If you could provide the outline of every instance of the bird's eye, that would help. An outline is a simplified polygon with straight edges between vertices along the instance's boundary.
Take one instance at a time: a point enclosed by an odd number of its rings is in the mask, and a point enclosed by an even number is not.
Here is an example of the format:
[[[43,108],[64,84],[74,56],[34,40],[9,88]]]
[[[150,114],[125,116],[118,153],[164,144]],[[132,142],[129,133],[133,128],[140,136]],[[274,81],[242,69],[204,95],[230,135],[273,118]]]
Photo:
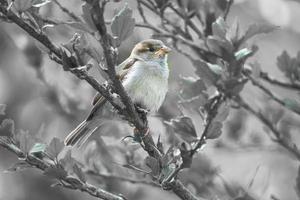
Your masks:
[[[153,47],[149,47],[149,51],[152,52],[156,51],[155,50]]]

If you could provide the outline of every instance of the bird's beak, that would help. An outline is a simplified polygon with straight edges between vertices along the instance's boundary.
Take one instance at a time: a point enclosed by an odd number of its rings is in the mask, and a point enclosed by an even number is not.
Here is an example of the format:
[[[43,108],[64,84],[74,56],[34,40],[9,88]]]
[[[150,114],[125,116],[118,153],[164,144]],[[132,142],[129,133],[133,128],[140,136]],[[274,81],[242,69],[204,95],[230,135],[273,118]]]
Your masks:
[[[160,57],[164,56],[171,52],[171,48],[167,47],[168,46],[164,46],[160,48],[155,54]]]
[[[171,52],[172,51],[171,48],[167,47],[168,46],[163,46],[160,50],[165,54],[167,54]]]

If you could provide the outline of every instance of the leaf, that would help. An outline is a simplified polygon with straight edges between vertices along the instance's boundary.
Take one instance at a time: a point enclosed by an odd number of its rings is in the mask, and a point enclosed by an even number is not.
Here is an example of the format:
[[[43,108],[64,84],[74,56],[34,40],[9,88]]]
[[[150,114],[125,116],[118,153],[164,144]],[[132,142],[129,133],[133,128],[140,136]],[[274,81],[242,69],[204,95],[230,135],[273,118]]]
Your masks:
[[[112,20],[111,26],[111,30],[113,34],[113,36],[118,38],[117,45],[118,46],[120,45],[121,41],[123,41],[129,37],[133,32],[135,24],[135,21],[133,17],[132,19],[132,10],[126,5],[117,15],[116,14]]]
[[[32,2],[32,6],[38,8],[43,6],[51,2],[50,0],[33,0]]]
[[[194,65],[196,69],[196,73],[205,83],[207,87],[215,84],[220,77],[215,73],[211,71],[211,70],[207,63],[203,61],[197,60],[193,60],[193,65]]]
[[[63,158],[59,160],[59,162],[65,169],[66,170],[68,171],[73,170],[73,166],[78,163],[72,156],[72,154],[71,150],[68,150]]]
[[[82,4],[82,13],[83,11],[82,17],[85,21],[91,30],[92,30],[96,31],[97,29],[94,23],[92,18],[91,13],[92,6],[90,4],[86,3]]]
[[[168,178],[176,169],[176,165],[173,163],[172,163],[168,165],[163,168],[162,167],[161,175],[163,179],[162,178],[162,182],[163,182],[168,179]]]
[[[198,94],[203,94],[206,89],[207,89],[203,80],[198,78],[198,79],[191,77],[186,77],[180,76],[180,85],[182,89],[180,90],[180,94],[184,99],[188,99],[200,95]]]
[[[239,30],[240,31],[239,25],[238,18],[235,18],[228,30],[226,35],[226,39],[227,37],[229,41],[230,39],[231,41],[234,45],[239,41],[240,34]]]
[[[23,12],[30,8],[32,5],[32,0],[14,0],[13,3],[14,8],[19,12]]]
[[[155,176],[159,175],[160,171],[160,166],[158,160],[151,156],[147,156],[145,160],[145,164],[150,168],[152,172],[150,173],[154,176]]]
[[[233,53],[234,48],[231,42],[232,41],[225,40],[227,39],[222,39],[218,37],[214,36],[208,36],[207,41],[207,45],[210,51],[220,56],[222,56],[226,58],[228,58],[231,53],[232,51]]]
[[[51,167],[50,167],[46,169],[45,168],[44,175],[54,178],[60,179],[64,179],[67,175],[67,172],[61,167],[57,166],[53,167],[55,166]]]
[[[11,137],[13,137],[15,133],[15,128],[14,121],[11,119],[4,119],[1,124],[0,127],[0,135],[5,135]]]
[[[245,33],[245,35],[241,38],[240,43],[241,44],[254,36],[260,34],[265,34],[269,33],[273,31],[277,28],[277,26],[266,24],[253,24],[251,25],[250,25]]]
[[[93,58],[99,63],[100,63],[102,58],[101,51],[102,53],[102,48],[99,41],[93,36],[91,34],[87,33],[83,33],[80,38],[80,42],[77,47],[77,44],[76,47],[83,51],[84,50],[86,50],[86,53]]]
[[[5,115],[6,105],[7,104],[0,104],[0,115]]]
[[[226,39],[227,25],[223,18],[221,17],[219,17],[212,25],[212,29],[213,35],[218,37],[222,39]]]
[[[224,72],[223,68],[220,66],[216,64],[212,64],[208,63],[207,64],[211,71],[218,75],[222,75]]]
[[[172,118],[170,122],[165,122],[165,124],[169,125],[174,131],[176,133],[184,140],[188,142],[190,142],[196,139],[197,138],[197,134],[193,123],[191,118],[186,116],[181,116],[174,119],[173,120]]]
[[[283,101],[286,107],[298,113],[300,113],[300,102],[293,99],[285,98]]]
[[[192,150],[188,149],[186,143],[182,143],[180,147],[179,147],[182,160],[182,166],[180,167],[185,168],[189,168],[191,167],[193,158],[192,159],[191,151]]]
[[[81,181],[85,183],[86,181],[86,177],[81,168],[76,164],[73,166],[73,170],[74,172]]]
[[[18,143],[19,141],[19,146],[21,150],[25,153],[28,153],[31,149],[35,143],[35,140],[32,135],[27,132],[29,131],[25,131],[21,130],[21,132],[20,130],[16,136]]]
[[[46,144],[39,143],[35,143],[29,152],[29,154],[35,155],[35,156],[39,157],[43,157],[43,153],[45,152],[47,146],[46,145]]]
[[[279,56],[277,58],[277,65],[280,70],[292,81],[294,81],[296,77],[295,70],[296,69],[298,68],[298,64],[296,59],[295,58],[291,58],[287,51],[283,51],[283,53]]]
[[[13,165],[6,170],[5,169],[6,174],[8,172],[17,172],[30,168],[31,168],[33,167],[26,162],[22,161],[21,161],[19,162],[18,162]]]
[[[245,59],[250,56],[251,56],[253,52],[247,48],[243,48],[245,49],[242,49],[236,52],[235,53],[234,55],[236,60],[238,61],[244,59]]]
[[[227,118],[229,114],[230,110],[230,108],[228,104],[227,103],[223,103],[219,108],[217,112],[217,114],[214,119],[215,120],[221,122],[225,121]]]
[[[221,122],[217,121],[213,121],[210,125],[207,132],[206,137],[208,139],[215,139],[219,137],[220,137],[220,136],[222,132],[222,126],[223,126]]]
[[[57,157],[61,151],[62,151],[64,147],[64,143],[59,139],[55,137],[51,140],[51,141],[49,145],[46,150],[46,151],[49,155],[50,156],[53,158],[57,158]]]

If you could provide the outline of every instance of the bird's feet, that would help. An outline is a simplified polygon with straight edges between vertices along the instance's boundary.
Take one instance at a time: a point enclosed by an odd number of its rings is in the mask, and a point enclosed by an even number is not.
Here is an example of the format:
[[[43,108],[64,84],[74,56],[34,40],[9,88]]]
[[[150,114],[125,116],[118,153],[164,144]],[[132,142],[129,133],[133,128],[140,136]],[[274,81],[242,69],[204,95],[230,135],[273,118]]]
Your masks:
[[[146,123],[147,121],[147,114],[151,111],[147,109],[146,109],[141,106],[137,104],[135,106],[137,113],[138,111],[139,116],[143,121],[144,122]]]
[[[88,65],[78,67],[76,68],[71,68],[70,71],[78,76],[79,78],[84,79],[87,75],[88,70],[92,67],[90,64],[86,64]]]

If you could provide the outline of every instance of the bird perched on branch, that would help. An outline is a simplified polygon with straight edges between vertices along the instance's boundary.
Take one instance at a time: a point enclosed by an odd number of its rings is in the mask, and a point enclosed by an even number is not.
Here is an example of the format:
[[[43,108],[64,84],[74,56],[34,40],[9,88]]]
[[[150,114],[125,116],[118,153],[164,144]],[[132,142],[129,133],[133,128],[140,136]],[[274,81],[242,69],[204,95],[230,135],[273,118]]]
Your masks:
[[[116,68],[118,78],[120,79],[126,91],[135,104],[139,105],[152,112],[157,111],[164,101],[168,88],[168,84],[169,70],[167,62],[167,56],[171,49],[166,46],[161,40],[147,39],[136,44],[132,51],[130,56]],[[93,100],[93,107],[87,118],[72,131],[65,139],[65,145],[69,145],[72,146],[76,144],[81,145],[101,124],[101,108],[106,104],[106,99],[98,93]]]

